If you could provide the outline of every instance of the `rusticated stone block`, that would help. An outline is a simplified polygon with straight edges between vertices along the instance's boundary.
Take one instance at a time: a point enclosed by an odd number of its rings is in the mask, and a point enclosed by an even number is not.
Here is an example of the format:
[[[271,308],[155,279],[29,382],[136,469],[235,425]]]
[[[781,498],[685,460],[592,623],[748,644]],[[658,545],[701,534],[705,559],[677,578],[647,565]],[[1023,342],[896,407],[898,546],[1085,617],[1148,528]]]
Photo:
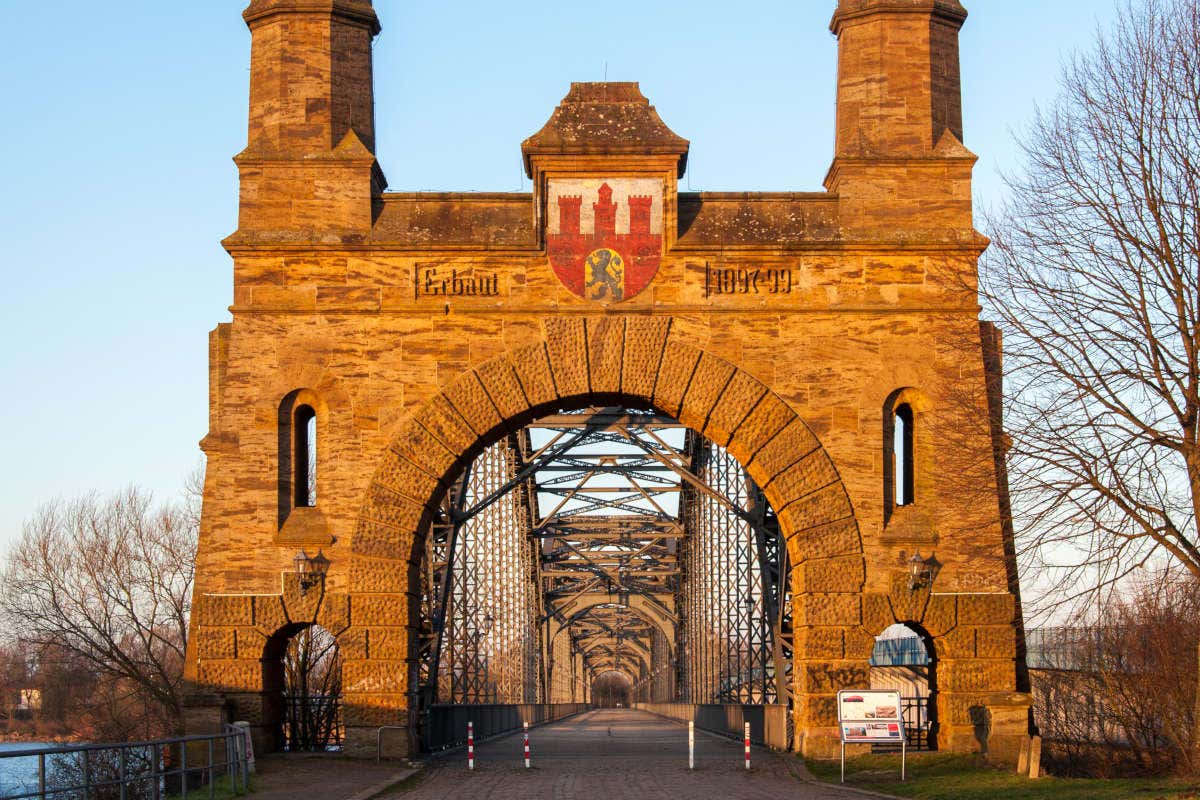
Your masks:
[[[368,629],[360,627],[351,627],[338,636],[338,647],[340,656],[345,660],[365,660],[369,658],[368,645]]]
[[[692,377],[678,414],[679,421],[696,430],[703,431],[707,424],[709,414],[729,383],[733,375],[733,367],[727,362],[705,353],[701,358]]]
[[[810,694],[834,694],[839,690],[855,688],[870,688],[870,666],[866,662],[843,662],[804,662],[803,667],[803,675],[801,684],[797,686],[798,690]]]
[[[861,556],[847,556],[847,557],[823,559],[811,559],[793,567],[793,571],[801,570],[803,591],[815,593],[857,592],[861,590],[865,577],[865,566]]]
[[[351,626],[349,597],[343,594],[326,592],[321,602],[317,616],[317,623],[334,635],[338,635]]]
[[[485,391],[504,419],[511,419],[526,411],[529,405],[514,366],[504,358],[495,358],[482,365],[476,370]]]
[[[222,595],[204,594],[197,599],[195,613],[201,626],[236,626],[253,624],[253,609],[251,597],[246,595]]]
[[[345,692],[343,696],[343,712],[345,723],[349,726],[357,726],[376,727],[384,725],[403,725],[407,723],[408,697],[406,693],[394,693],[390,694],[374,693]]]
[[[213,659],[200,661],[199,680],[202,685],[216,691],[252,692],[262,690],[262,665],[259,661],[227,659]]]
[[[430,487],[437,485],[437,477],[426,472],[403,456],[390,453],[382,460],[374,478],[376,484],[387,488],[410,501],[412,505],[418,508],[427,501]]]
[[[793,611],[794,623],[797,627],[804,626],[851,626],[859,624],[861,611],[861,598],[856,594],[804,594],[793,597]]]
[[[272,636],[290,623],[282,596],[278,595],[262,595],[253,598],[253,626],[267,637]]]
[[[589,377],[589,387],[591,391],[603,394],[615,394],[620,392],[625,334],[624,318],[614,317],[602,317],[585,319],[585,327],[587,338]]]
[[[827,453],[821,448],[802,457],[778,475],[771,483],[770,488],[777,491],[783,503],[807,496],[818,490],[839,482],[838,475]]]
[[[346,696],[366,694],[404,694],[408,688],[408,664],[403,661],[385,661],[372,659],[367,661],[347,660],[343,662],[343,687]]]
[[[958,599],[958,618],[961,623],[976,625],[1011,625],[1015,617],[1015,601],[1012,594],[980,594],[960,595]]]
[[[420,519],[423,509],[411,504],[406,510],[413,515],[414,523],[412,527],[403,529],[361,518],[356,525],[353,541],[353,549],[355,553],[376,558],[407,560],[411,554],[412,531],[416,529],[416,524]]]
[[[957,597],[953,595],[946,595],[932,594],[929,599],[922,622],[926,630],[933,636],[940,636],[952,630],[957,624]]]
[[[852,517],[804,530],[795,537],[806,558],[816,559],[842,556],[861,552],[861,539],[856,521]]]
[[[446,397],[440,394],[435,396],[416,413],[415,420],[452,452],[465,453],[476,443],[478,437],[469,427]]]
[[[768,393],[758,403],[745,419],[738,425],[734,434],[727,447],[728,451],[742,464],[749,464],[756,481],[764,487],[775,474],[766,475],[764,467],[758,463],[756,456],[759,450],[781,433],[797,416],[776,394]]]
[[[810,727],[835,727],[838,723],[838,714],[836,693],[832,694],[815,694],[806,696],[804,706],[804,725]]]
[[[261,660],[264,655],[264,650],[267,644],[268,638],[260,628],[252,628],[242,627],[236,629],[236,657],[241,660]]]
[[[794,417],[791,423],[784,429],[772,437],[757,450],[752,463],[762,470],[762,474],[768,477],[764,485],[802,457],[818,448],[819,444],[812,432],[798,417]]]
[[[934,644],[939,658],[956,659],[970,659],[975,657],[975,631],[973,627],[960,625],[944,635],[935,637]]]
[[[536,407],[551,403],[559,396],[546,347],[541,343],[519,348],[511,354],[509,361],[517,375],[524,393],[531,406]]]
[[[589,382],[585,324],[581,318],[572,317],[551,317],[544,321],[548,354],[555,385],[560,398],[583,395],[589,391]]]
[[[377,559],[356,555],[352,560],[350,566],[350,585],[352,593],[389,593],[402,594],[408,589],[407,571],[402,562],[389,559]]]
[[[236,629],[232,628],[201,628],[196,633],[197,653],[201,659],[237,659]]]
[[[475,372],[467,372],[443,389],[443,393],[458,413],[477,436],[482,436],[499,427],[501,422],[499,414]]]
[[[434,477],[443,478],[454,466],[458,458],[436,437],[414,420],[410,420],[395,440],[399,445],[399,449],[389,451],[417,465],[426,473]]]
[[[406,534],[413,529],[414,510],[414,500],[380,484],[372,483],[368,490],[368,503],[362,510],[362,518],[384,524]],[[426,496],[428,502],[441,493],[437,482],[430,478],[426,488],[428,492]],[[410,491],[417,494],[420,490],[410,486]]]
[[[701,353],[695,348],[675,341],[668,340],[660,367],[654,391],[654,402],[657,407],[672,416],[678,416],[684,395],[690,383]]]
[[[411,630],[406,627],[374,627],[369,630],[369,652],[371,660],[402,661],[409,657],[411,641]]]
[[[845,520],[853,515],[845,488],[842,484],[837,483],[816,491],[792,502],[778,512],[778,517],[787,536],[801,535],[810,528],[836,521]]]
[[[861,659],[865,662],[871,658],[876,642],[876,637],[859,627],[857,628],[848,628],[845,633],[845,654],[847,658]]]
[[[402,593],[395,594],[357,594],[351,598],[351,620],[356,629],[395,626],[405,626],[409,624],[409,596]]]
[[[939,689],[949,692],[997,692],[1007,690],[1015,683],[1015,666],[1011,660],[951,660],[938,664]]]
[[[626,318],[624,361],[621,378],[623,392],[649,401],[653,396],[655,382],[670,326],[670,318],[637,316]]]
[[[976,629],[976,654],[979,658],[1000,659],[1016,659],[1016,633],[1013,627],[1008,625],[999,626],[983,626]]]
[[[797,664],[801,660],[839,660],[844,658],[843,627],[815,627],[797,628],[793,633],[794,651]]]
[[[721,395],[718,401],[709,414],[708,422],[703,432],[711,441],[726,447],[734,432],[756,407],[767,392],[766,387],[759,381],[745,372],[736,371]]]
[[[885,629],[896,622],[888,596],[875,593],[869,593],[862,596],[862,604],[863,610],[862,625],[865,630],[876,636],[880,635]]]

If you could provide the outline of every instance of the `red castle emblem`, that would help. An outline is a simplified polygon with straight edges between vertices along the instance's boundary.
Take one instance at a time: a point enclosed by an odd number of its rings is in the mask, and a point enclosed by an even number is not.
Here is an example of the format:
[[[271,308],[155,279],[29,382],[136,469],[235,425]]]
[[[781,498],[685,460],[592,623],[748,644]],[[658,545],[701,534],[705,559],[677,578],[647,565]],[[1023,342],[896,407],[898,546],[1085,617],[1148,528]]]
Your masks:
[[[662,258],[662,190],[660,181],[643,179],[613,179],[609,181],[590,181],[564,180],[551,182],[547,250],[552,267],[562,283],[580,298],[608,303],[632,298],[646,287],[655,276]],[[614,202],[614,184],[618,198]]]

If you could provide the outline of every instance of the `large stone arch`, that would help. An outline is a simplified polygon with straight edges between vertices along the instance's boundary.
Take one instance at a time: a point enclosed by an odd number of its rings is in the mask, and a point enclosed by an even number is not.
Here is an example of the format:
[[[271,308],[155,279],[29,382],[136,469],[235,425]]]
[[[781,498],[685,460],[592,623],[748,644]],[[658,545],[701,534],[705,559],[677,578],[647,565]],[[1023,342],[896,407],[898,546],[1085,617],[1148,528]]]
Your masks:
[[[410,600],[431,515],[455,475],[487,446],[539,417],[562,408],[621,403],[653,407],[726,448],[758,483],[777,514],[793,566],[793,615],[795,622],[795,686],[797,729],[829,743],[836,735],[835,693],[840,688],[862,683],[871,646],[860,625],[865,567],[860,534],[847,491],[817,436],[784,399],[747,371],[685,339],[664,316],[559,317],[544,320],[544,340],[509,351],[459,375],[400,424],[370,483],[353,539],[350,581],[354,625],[368,627],[367,640],[391,643],[345,659],[347,725],[365,728],[409,705],[407,681],[414,652],[409,645],[416,607]]]

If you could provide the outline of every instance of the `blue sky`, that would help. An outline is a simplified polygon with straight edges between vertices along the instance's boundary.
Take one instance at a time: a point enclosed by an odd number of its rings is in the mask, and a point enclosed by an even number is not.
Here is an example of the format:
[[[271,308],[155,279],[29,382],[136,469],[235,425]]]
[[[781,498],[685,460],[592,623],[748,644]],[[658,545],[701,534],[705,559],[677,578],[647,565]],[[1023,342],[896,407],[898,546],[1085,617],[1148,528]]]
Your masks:
[[[6,152],[0,218],[5,246],[0,261],[6,301],[1,323],[0,373],[7,383],[0,395],[0,547],[41,502],[58,495],[142,485],[167,499],[200,457],[197,444],[207,427],[207,331],[230,316],[231,262],[218,243],[236,227],[236,174],[230,158],[244,146],[250,36],[239,18],[244,2],[67,1],[7,4],[0,67]],[[393,189],[527,190],[520,172],[519,141],[540,127],[573,80],[637,80],[669,126],[693,142],[685,188],[711,190],[819,190],[832,150],[835,43],[827,28],[833,1],[760,0],[675,2],[608,0],[602,3],[375,0],[385,30],[375,46],[379,156]],[[1089,43],[1096,25],[1113,17],[1112,0],[966,0],[972,14],[962,38],[967,145],[980,155],[976,195],[986,204],[1002,196],[997,172],[1017,164],[1010,131],[1027,123],[1036,102],[1052,98],[1063,54]]]

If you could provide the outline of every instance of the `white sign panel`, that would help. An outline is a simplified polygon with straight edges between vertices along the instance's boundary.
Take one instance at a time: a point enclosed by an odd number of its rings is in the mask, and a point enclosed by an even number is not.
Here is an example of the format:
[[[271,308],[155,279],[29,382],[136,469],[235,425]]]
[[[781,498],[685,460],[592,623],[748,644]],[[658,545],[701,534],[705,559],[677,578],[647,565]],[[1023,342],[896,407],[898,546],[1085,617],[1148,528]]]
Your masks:
[[[839,725],[843,743],[904,743],[904,730],[899,691],[843,691],[838,692],[838,707]]]

